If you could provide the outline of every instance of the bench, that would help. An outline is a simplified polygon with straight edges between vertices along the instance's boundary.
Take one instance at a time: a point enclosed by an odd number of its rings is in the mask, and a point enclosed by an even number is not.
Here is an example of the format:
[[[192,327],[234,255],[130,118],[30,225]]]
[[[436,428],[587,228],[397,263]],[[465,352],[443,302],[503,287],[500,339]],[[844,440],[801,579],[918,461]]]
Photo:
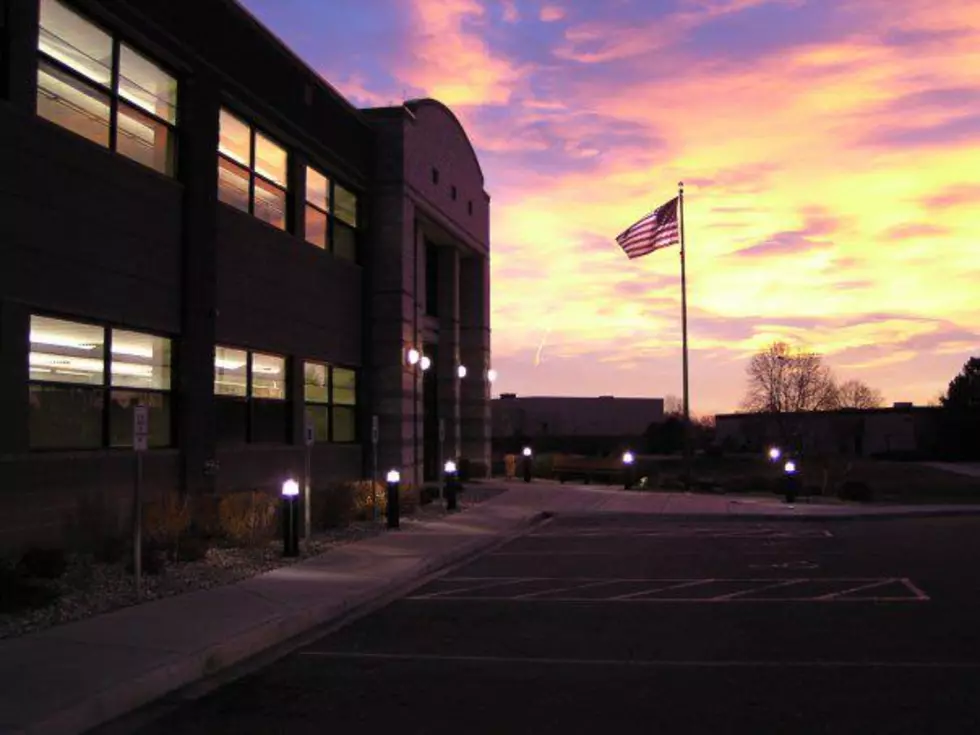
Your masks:
[[[575,455],[556,455],[553,460],[552,473],[562,484],[567,480],[573,478],[582,478],[587,485],[595,478],[605,478],[607,484],[611,484],[613,480],[623,482],[626,478],[626,469],[620,457],[595,457]]]

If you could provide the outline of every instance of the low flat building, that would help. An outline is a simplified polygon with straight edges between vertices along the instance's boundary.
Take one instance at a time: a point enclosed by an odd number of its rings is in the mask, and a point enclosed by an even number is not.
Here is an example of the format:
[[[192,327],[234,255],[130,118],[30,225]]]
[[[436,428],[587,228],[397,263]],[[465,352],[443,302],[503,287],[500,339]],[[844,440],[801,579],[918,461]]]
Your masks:
[[[594,454],[606,454],[630,445],[637,446],[650,425],[664,422],[664,402],[662,398],[617,398],[613,396],[587,397],[519,397],[513,394],[504,394],[491,402],[494,456],[498,459],[505,453],[519,452],[525,443],[530,443],[539,452],[558,451]]]
[[[730,451],[763,452],[769,446],[786,446],[805,452],[867,457],[880,456],[931,456],[937,452],[939,437],[939,408],[914,406],[909,403],[896,403],[891,407],[885,408],[783,413],[779,414],[757,413],[720,414],[716,416],[716,444]]]
[[[276,490],[285,478],[302,474],[307,433],[311,431],[313,483],[367,477],[397,467],[409,484],[434,475],[437,454],[469,459],[475,472],[488,470],[490,445],[489,198],[474,148],[453,112],[436,100],[417,100],[386,109],[358,110],[234,0],[0,0],[0,548],[55,538],[82,497],[97,496],[124,508],[132,490],[134,408],[149,410],[148,445],[143,461],[147,498],[166,491],[204,494],[253,489]]]

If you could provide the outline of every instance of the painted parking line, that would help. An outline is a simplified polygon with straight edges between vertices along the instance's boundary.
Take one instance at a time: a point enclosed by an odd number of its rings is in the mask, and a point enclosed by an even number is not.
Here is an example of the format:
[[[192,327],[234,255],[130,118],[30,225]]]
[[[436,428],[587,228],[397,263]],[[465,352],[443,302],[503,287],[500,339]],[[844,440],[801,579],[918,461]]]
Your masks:
[[[669,538],[750,539],[824,539],[833,537],[832,533],[825,529],[787,529],[759,528],[737,529],[710,527],[704,528],[642,528],[552,528],[539,530],[527,535],[523,538],[606,538],[610,537]]]
[[[927,602],[930,597],[908,578],[831,578],[809,577],[776,578],[616,579],[537,577],[461,577],[434,581],[404,600],[413,601],[579,602],[634,603],[768,603],[809,602],[822,603],[845,602]]]
[[[980,661],[898,661],[770,660],[654,660],[632,659],[589,659],[426,654],[422,653],[402,653],[327,651],[306,650],[298,652],[299,656],[316,657],[325,659],[406,662],[500,664],[508,666],[531,664],[544,665],[597,667],[662,668],[726,669],[737,668],[822,669],[928,669],[975,670],[980,668]]]

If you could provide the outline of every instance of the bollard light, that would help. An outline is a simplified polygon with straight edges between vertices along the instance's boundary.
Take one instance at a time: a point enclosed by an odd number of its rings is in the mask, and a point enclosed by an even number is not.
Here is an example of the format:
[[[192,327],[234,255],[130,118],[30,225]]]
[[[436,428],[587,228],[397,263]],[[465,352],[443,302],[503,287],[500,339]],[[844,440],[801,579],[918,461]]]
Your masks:
[[[532,449],[529,447],[524,447],[522,451],[524,457],[530,457],[532,454]]]
[[[444,479],[446,507],[447,511],[453,511],[457,510],[458,504],[458,495],[459,489],[457,469],[458,471],[457,463],[452,460],[447,460],[444,464]]]
[[[797,467],[796,463],[792,460],[788,460],[784,465],[784,469],[785,473],[791,475],[796,473]]]
[[[532,455],[532,450],[530,446],[525,446],[522,451],[523,457],[523,476],[524,482],[529,483],[531,482],[532,474],[532,463],[531,459]]]
[[[283,482],[281,492],[283,500],[282,514],[283,528],[283,557],[294,557],[299,555],[299,483],[294,479],[288,479]]]
[[[781,456],[782,452],[778,447],[771,447],[768,453],[770,460],[774,462],[778,460]]]
[[[628,450],[623,453],[622,460],[624,465],[623,482],[624,489],[630,489],[634,483],[634,469],[635,455],[630,451]]]
[[[409,365],[413,366],[419,363],[421,356],[418,350],[414,348],[410,348],[407,352],[406,358]]]
[[[387,528],[392,529],[399,528],[399,492],[400,472],[396,469],[391,469],[386,476],[387,481],[386,492],[386,508]]]
[[[784,474],[782,481],[784,495],[786,503],[793,503],[800,489],[800,480],[797,474],[798,468],[796,461],[789,458],[783,466]]]

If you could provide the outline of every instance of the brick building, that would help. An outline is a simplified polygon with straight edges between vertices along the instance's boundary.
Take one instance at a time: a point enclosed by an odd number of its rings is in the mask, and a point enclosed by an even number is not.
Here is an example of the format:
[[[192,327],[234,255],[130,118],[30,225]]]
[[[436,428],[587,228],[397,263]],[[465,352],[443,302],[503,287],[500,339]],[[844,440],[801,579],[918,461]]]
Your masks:
[[[476,154],[453,112],[434,100],[418,100],[391,109],[357,110],[233,0],[0,0],[0,527],[0,546],[13,546],[56,535],[79,498],[94,492],[123,500],[131,491],[133,408],[149,406],[150,432],[144,463],[148,495],[178,488],[196,494],[268,488],[302,471],[306,425],[314,430],[313,481],[367,477],[372,471],[371,424],[378,417],[378,469],[400,468],[408,481],[421,482],[439,451],[439,422],[445,425],[444,455],[469,458],[479,469],[489,463],[489,200]],[[413,365],[405,358],[413,348],[428,358]]]

